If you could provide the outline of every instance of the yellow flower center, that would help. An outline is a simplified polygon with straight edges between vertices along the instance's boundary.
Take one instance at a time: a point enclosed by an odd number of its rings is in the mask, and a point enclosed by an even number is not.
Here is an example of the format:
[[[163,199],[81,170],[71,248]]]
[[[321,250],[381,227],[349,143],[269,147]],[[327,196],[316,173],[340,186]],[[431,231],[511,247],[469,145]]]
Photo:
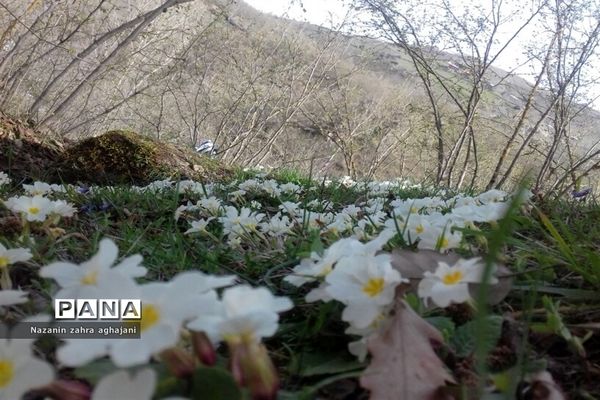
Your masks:
[[[332,264],[328,264],[321,268],[321,269],[317,275],[317,277],[324,277],[328,275],[332,270],[333,268]]]
[[[422,224],[418,224],[420,225],[417,225],[415,229],[417,234],[420,234],[424,232],[424,230],[425,230],[423,225]]]
[[[374,297],[378,295],[383,291],[384,287],[384,283],[385,283],[383,278],[371,278],[363,287],[362,289],[364,293],[365,293],[370,297]]]
[[[462,280],[463,276],[463,275],[462,271],[458,270],[456,270],[456,271],[448,273],[442,278],[442,282],[447,285],[454,285],[458,283]]]
[[[84,285],[97,285],[98,271],[92,271],[81,278],[80,282]]]
[[[142,317],[140,321],[140,329],[142,332],[150,328],[156,324],[160,319],[160,312],[157,307],[151,304],[147,304],[142,306]]]
[[[0,389],[1,389],[9,385],[13,379],[14,373],[14,369],[13,364],[10,360],[4,359],[0,359]]]
[[[4,256],[0,256],[0,268],[4,268],[8,266],[9,265],[9,261],[8,257]]]
[[[33,206],[28,208],[28,212],[33,215],[37,215],[40,211],[41,210],[37,207]]]
[[[440,249],[446,249],[449,245],[449,240],[444,236],[446,235],[443,235],[439,237],[437,243],[437,248]]]

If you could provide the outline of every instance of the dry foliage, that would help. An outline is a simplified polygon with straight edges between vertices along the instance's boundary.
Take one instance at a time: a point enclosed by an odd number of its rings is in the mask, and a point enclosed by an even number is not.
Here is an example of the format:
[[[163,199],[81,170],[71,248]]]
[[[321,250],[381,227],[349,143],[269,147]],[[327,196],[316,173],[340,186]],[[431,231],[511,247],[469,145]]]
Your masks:
[[[442,399],[440,388],[445,386],[447,382],[455,382],[453,378],[435,352],[431,342],[441,343],[443,339],[441,333],[415,313],[408,304],[403,301],[398,301],[396,305],[395,314],[387,327],[369,339],[368,347],[372,356],[372,362],[366,370],[360,380],[363,387],[371,391],[371,400],[423,400]]]

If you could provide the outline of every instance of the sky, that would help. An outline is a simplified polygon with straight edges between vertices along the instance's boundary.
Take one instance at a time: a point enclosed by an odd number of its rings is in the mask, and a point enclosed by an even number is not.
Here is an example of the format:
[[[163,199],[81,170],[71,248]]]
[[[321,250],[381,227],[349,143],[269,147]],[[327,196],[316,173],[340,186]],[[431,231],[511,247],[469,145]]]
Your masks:
[[[258,10],[280,16],[285,16],[292,19],[302,21],[306,21],[314,24],[329,27],[333,26],[329,23],[333,20],[334,24],[342,21],[348,10],[340,0],[294,0],[294,4],[290,5],[288,0],[243,0],[247,3],[251,5]]]
[[[349,10],[342,0],[243,0],[260,11],[301,21],[305,21],[330,28],[338,26],[347,17]],[[539,26],[528,26],[502,53],[494,64],[494,66],[510,71],[533,84],[539,68],[539,64],[527,63],[527,57],[523,54],[523,50],[531,40],[545,40],[535,32],[539,31]],[[511,36],[514,31],[526,17],[527,13],[520,15],[519,6],[532,6],[536,4],[535,0],[503,0],[503,15],[511,14],[510,22],[502,25],[504,30],[499,31],[497,36],[502,44]],[[485,7],[491,3],[485,0],[451,0],[453,8],[473,9],[473,5]],[[594,85],[587,94],[592,98],[596,98],[593,107],[600,111],[600,85]],[[600,70],[600,61],[596,60],[592,65],[599,64],[594,70]]]
[[[278,16],[283,16],[294,20],[305,21],[330,28],[339,26],[348,15],[349,9],[343,0],[290,0],[258,0],[243,0],[258,10]],[[523,44],[516,41],[511,46],[499,59],[495,65],[506,70],[510,70],[523,61],[515,57],[520,53],[519,49]],[[453,0],[453,5],[466,5],[471,2],[479,0]],[[529,71],[523,68],[515,72],[528,80]],[[506,3],[510,4],[510,0]]]

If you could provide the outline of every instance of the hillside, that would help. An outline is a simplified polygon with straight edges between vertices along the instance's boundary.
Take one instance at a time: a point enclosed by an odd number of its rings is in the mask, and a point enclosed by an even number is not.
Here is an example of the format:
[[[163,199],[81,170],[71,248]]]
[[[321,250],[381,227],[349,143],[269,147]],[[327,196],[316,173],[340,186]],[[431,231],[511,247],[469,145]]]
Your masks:
[[[9,27],[2,39],[4,45],[0,51],[0,109],[28,120],[39,129],[67,139],[87,137],[113,130],[132,130],[160,140],[190,147],[204,137],[212,139],[220,149],[218,158],[227,163],[248,166],[291,167],[321,175],[387,178],[406,176],[456,187],[512,187],[526,172],[537,178],[536,189],[564,190],[596,182],[597,153],[593,145],[600,137],[596,128],[600,113],[586,108],[568,115],[568,123],[553,124],[558,115],[552,108],[544,118],[540,117],[551,102],[550,93],[540,89],[534,94],[525,119],[518,121],[532,86],[523,79],[492,67],[481,81],[480,101],[468,119],[437,83],[432,88],[439,119],[435,119],[430,101],[407,53],[386,42],[334,32],[321,27],[262,14],[244,3],[221,0],[152,0],[148,2],[115,1],[107,8],[103,1],[80,4],[75,10],[61,0],[47,10],[40,7],[24,8],[23,2],[12,0],[0,14],[0,21]],[[431,48],[423,51],[441,80],[463,104],[469,96],[471,75],[463,59]],[[60,19],[62,13],[72,14],[74,18]],[[16,24],[13,15],[21,15],[21,24]],[[154,8],[164,2],[172,7]],[[568,126],[555,133],[555,126]],[[23,28],[28,23],[37,30]],[[505,149],[505,160],[498,158]],[[583,182],[571,169],[582,175]]]

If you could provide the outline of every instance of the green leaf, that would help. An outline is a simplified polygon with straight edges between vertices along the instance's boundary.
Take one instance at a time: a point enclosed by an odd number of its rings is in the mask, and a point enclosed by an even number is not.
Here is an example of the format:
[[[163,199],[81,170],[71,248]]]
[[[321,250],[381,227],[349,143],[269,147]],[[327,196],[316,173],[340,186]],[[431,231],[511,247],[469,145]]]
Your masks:
[[[439,330],[442,334],[446,342],[450,341],[454,334],[456,328],[454,322],[450,318],[438,316],[436,317],[430,317],[424,318],[425,320]]]
[[[304,354],[300,359],[301,365],[298,374],[304,377],[319,375],[330,375],[362,369],[366,368],[366,364],[361,363],[354,359],[336,354],[319,353],[317,354]]]
[[[562,254],[566,257],[572,262],[575,262],[575,258],[571,249],[547,216],[542,212],[538,208],[538,215],[542,223],[557,243],[558,246]]]
[[[240,389],[230,373],[224,369],[218,368],[213,368],[201,367],[196,369],[192,381],[192,385],[191,398],[201,400],[242,400],[242,393]]]
[[[117,370],[117,367],[108,359],[102,359],[90,363],[81,367],[75,369],[74,373],[77,377],[85,380],[94,385],[103,377]]]
[[[470,355],[474,352],[477,340],[478,337],[481,341],[487,352],[494,348],[501,335],[502,324],[503,320],[501,316],[489,316],[485,318],[486,322],[483,329],[479,332],[476,321],[470,321],[463,325],[457,328],[451,340],[451,346],[459,357],[466,357]]]

